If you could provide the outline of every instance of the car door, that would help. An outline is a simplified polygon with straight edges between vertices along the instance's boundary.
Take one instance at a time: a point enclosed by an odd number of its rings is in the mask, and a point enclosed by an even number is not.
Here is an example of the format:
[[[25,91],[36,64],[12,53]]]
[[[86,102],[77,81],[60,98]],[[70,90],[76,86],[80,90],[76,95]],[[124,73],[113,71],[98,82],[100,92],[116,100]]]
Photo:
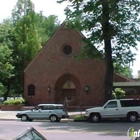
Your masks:
[[[48,106],[44,106],[42,111],[42,115],[43,119],[49,119],[50,115],[54,113],[53,112],[54,106],[50,105],[46,105]]]
[[[49,118],[49,114],[50,110],[49,111],[49,106],[45,105],[46,106],[40,106],[37,113],[38,119],[48,119]]]
[[[117,101],[111,101],[107,103],[103,108],[102,112],[101,113],[103,118],[117,118],[119,114],[119,110],[118,106]]]
[[[34,119],[39,119],[40,117],[40,110],[35,108],[36,109],[33,109],[29,112],[28,112],[27,116],[28,114],[29,118]]]

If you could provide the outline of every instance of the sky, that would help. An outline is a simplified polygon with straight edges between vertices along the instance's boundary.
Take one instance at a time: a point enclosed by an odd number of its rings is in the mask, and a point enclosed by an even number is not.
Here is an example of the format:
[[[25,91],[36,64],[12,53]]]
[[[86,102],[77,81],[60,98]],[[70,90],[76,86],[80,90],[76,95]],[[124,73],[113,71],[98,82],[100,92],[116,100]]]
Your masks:
[[[66,16],[64,14],[64,9],[66,8],[67,4],[67,2],[60,4],[59,5],[56,1],[58,0],[32,0],[33,4],[34,2],[35,7],[35,11],[38,12],[42,11],[44,13],[42,14],[46,16],[53,15],[57,15],[59,20],[62,22],[65,20]],[[0,22],[4,19],[10,17],[11,17],[11,12],[14,7],[16,4],[17,0],[0,0]],[[133,51],[137,54],[136,57],[136,61],[134,61],[133,65],[131,67],[133,71],[133,76],[136,77],[138,72],[138,70],[140,70],[140,44],[139,42],[137,48],[139,48],[137,51]]]

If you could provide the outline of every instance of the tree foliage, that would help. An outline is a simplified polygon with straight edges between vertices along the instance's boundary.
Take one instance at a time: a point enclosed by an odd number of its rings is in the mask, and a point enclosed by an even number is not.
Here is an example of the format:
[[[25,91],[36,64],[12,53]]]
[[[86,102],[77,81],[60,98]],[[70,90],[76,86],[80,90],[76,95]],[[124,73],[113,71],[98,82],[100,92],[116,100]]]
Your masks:
[[[123,65],[123,66],[117,63],[114,63],[114,69],[115,73],[118,73],[128,78],[133,78],[133,76],[132,72],[133,72],[131,68],[129,66],[125,65]]]
[[[11,14],[13,18],[4,20],[0,25],[0,65],[1,69],[0,72],[0,76],[2,76],[0,80],[0,95],[3,94],[6,101],[8,95],[21,95],[23,92],[23,72],[25,68],[35,56],[42,47],[48,40],[59,25],[59,21],[57,17],[58,16],[52,15],[48,17],[44,16],[42,12],[38,13],[36,13],[34,9],[34,4],[30,1],[32,0],[18,0]]]
[[[20,57],[23,62],[23,67],[24,69],[33,58],[40,49],[41,47],[40,40],[38,35],[37,30],[35,26],[35,14],[36,16],[34,9],[33,3],[29,0],[19,0],[14,8],[12,13],[13,17],[14,31],[17,46],[16,46],[18,51],[20,52],[18,57]]]
[[[11,51],[8,47],[9,46],[3,45],[5,44],[0,44],[0,61],[1,59],[0,64],[0,73],[1,81],[4,81],[4,79],[7,79],[13,76],[13,74],[12,73],[14,68],[11,64],[12,60],[13,61],[11,56],[12,52]]]
[[[123,89],[119,88],[115,88],[112,94],[113,98],[116,99],[120,99],[125,97],[125,93],[126,93]]]
[[[14,68],[12,54],[13,50],[10,48],[12,45],[11,41],[8,38],[7,40],[7,36],[9,36],[9,31],[11,27],[10,24],[10,20],[8,20],[10,19],[6,20],[1,24],[0,25],[0,78],[1,76],[0,81],[0,95],[4,96],[6,99],[6,95],[8,91],[9,93],[9,83],[10,79],[14,76]]]
[[[111,99],[111,94],[113,87],[113,80],[114,70],[113,63],[119,63],[123,66],[129,64],[135,59],[135,55],[132,51],[132,47],[136,49],[137,44],[136,41],[140,41],[140,19],[139,15],[140,11],[140,1],[138,0],[85,0],[70,0],[70,3],[67,8],[66,11],[68,22],[81,31],[85,31],[87,35],[86,43],[87,45],[82,49],[82,53],[84,57],[88,57],[92,58],[99,57],[103,57],[106,67],[106,71],[104,81],[104,88],[105,100]],[[66,0],[64,0],[56,0],[61,3],[62,2]]]
[[[41,12],[38,14],[36,14],[36,20],[35,24],[40,38],[41,40],[41,44],[43,47],[52,35],[56,29],[57,29],[60,24],[59,20],[58,20],[57,16],[53,15],[51,15],[47,17],[43,16],[43,13]]]

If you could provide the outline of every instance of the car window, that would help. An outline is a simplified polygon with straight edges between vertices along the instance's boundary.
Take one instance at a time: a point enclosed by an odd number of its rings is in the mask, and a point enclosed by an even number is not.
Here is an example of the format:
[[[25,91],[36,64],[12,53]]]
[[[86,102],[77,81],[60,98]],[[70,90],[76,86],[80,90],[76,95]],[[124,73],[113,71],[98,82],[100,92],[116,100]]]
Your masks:
[[[140,106],[140,100],[121,100],[120,102],[122,107],[129,107]]]
[[[61,106],[55,106],[54,109],[63,109],[65,107]]]
[[[54,106],[45,106],[44,105],[43,110],[53,110],[54,108]]]
[[[111,101],[104,107],[107,108],[116,108],[117,106],[117,101]]]
[[[35,109],[37,110],[41,109],[42,111],[43,107],[44,106],[36,106]]]

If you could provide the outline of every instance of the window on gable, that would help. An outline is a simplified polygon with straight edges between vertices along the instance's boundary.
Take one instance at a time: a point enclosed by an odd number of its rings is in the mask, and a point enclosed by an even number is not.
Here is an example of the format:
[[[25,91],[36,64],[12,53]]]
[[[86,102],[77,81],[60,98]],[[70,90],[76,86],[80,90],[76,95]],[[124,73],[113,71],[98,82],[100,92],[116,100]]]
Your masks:
[[[67,45],[67,47],[66,45],[63,49],[63,51],[66,55],[70,55],[72,52],[72,47]]]
[[[31,85],[28,85],[28,95],[31,96],[35,95],[35,86],[33,84],[29,84]]]

